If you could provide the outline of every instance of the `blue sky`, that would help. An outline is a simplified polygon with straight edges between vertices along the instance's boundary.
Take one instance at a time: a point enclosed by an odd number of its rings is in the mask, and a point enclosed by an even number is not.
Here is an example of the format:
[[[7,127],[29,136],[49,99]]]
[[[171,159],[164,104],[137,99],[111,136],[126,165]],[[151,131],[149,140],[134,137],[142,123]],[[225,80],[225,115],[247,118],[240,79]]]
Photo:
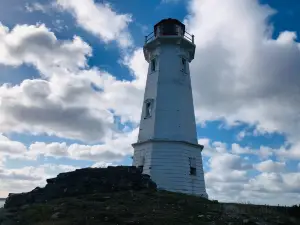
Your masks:
[[[99,1],[89,0],[85,1],[49,0],[40,1],[30,0],[5,0],[0,3],[0,131],[0,197],[5,196],[10,192],[28,191],[39,185],[43,185],[46,178],[63,171],[72,170],[79,167],[122,164],[131,165],[132,144],[136,140],[147,70],[147,64],[143,57],[142,50],[145,35],[151,32],[154,24],[164,18],[176,18],[185,23],[189,32],[194,34],[197,47],[195,60],[190,64],[199,142],[205,145],[203,156],[206,183],[209,197],[223,201],[247,201],[272,204],[295,204],[300,202],[300,139],[299,76],[300,72],[299,17],[300,3],[295,0],[284,1],[274,0],[230,0],[221,2],[216,0],[187,0],[119,1],[115,0]]]

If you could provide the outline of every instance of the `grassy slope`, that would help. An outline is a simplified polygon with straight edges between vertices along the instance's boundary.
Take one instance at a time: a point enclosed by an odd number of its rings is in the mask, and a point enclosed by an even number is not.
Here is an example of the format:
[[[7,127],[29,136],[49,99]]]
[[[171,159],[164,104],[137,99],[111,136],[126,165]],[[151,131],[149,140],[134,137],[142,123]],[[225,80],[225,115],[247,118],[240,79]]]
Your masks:
[[[72,225],[127,224],[135,225],[136,224],[154,224],[158,225],[163,224],[175,225],[180,224],[230,224],[243,224],[249,217],[250,220],[268,218],[277,221],[284,221],[288,219],[283,215],[279,215],[272,210],[265,211],[263,210],[257,210],[257,206],[253,206],[230,204],[220,204],[204,199],[182,194],[159,191],[158,192],[146,190],[137,192],[118,192],[107,194],[94,194],[70,198],[66,198],[54,200],[45,204],[38,204],[26,207],[22,207],[22,210],[18,210],[15,217],[19,222],[20,225]],[[278,224],[273,222],[267,224]],[[289,225],[294,223],[285,223]]]

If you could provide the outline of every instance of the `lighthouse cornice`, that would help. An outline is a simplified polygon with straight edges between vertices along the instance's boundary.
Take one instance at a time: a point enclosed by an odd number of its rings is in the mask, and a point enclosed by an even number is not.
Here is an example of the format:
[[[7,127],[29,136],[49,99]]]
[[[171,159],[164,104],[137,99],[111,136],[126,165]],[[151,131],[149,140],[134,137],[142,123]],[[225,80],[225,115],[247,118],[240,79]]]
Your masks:
[[[144,53],[144,57],[148,63],[151,59],[152,52],[156,51],[161,46],[167,44],[172,44],[177,46],[181,48],[181,49],[185,49],[186,53],[187,51],[189,56],[187,61],[191,62],[194,58],[195,53],[196,45],[182,36],[174,35],[170,35],[166,36],[158,36],[151,40],[146,42],[143,48]],[[155,53],[158,54],[160,53]]]
[[[197,148],[201,151],[203,150],[204,146],[196,143],[192,143],[187,141],[176,140],[160,139],[148,139],[150,140],[140,141],[142,142],[137,142],[131,145],[133,146],[133,147],[144,144],[149,143],[155,143],[159,142],[170,143],[183,144],[191,146]]]

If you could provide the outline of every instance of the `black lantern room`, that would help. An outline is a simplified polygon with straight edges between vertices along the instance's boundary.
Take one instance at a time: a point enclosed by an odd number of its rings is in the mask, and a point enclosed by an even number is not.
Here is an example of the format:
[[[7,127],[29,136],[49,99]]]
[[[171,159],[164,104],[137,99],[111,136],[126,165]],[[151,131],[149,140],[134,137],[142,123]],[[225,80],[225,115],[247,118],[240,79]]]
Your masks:
[[[172,35],[172,36],[176,35],[180,36],[184,36],[185,32],[185,25],[180,22],[180,21],[176,19],[168,18],[169,19],[164,19],[157,23],[154,27],[154,35],[155,37],[160,36],[168,36]]]

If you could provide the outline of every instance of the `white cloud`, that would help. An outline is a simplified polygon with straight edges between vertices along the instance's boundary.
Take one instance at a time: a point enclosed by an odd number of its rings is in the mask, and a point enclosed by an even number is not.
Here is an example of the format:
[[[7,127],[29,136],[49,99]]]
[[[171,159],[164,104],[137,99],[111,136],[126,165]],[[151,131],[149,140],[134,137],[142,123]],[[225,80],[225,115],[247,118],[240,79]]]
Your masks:
[[[247,0],[243,1],[235,0],[222,1],[214,0],[205,0],[199,1],[193,0],[190,5],[190,14],[186,21],[188,32],[195,34],[196,54],[195,59],[191,66],[192,82],[194,94],[195,106],[198,121],[202,121],[218,119],[224,119],[230,124],[234,124],[237,120],[252,125],[256,125],[259,132],[278,132],[287,134],[291,138],[297,140],[300,129],[299,109],[300,93],[299,88],[300,82],[299,78],[300,66],[298,60],[300,56],[299,45],[295,40],[295,32],[284,32],[276,39],[271,38],[271,29],[266,23],[268,17],[275,12],[268,7],[259,5],[257,0]]]
[[[280,158],[280,159],[295,160],[300,160],[300,142],[298,141],[290,147],[288,148],[284,146],[282,147],[277,151],[276,152],[276,156]]]
[[[36,160],[40,156],[59,158],[64,157],[71,159],[78,160],[88,160],[92,162],[97,162],[107,163],[118,162],[124,159],[125,155],[126,156],[132,155],[133,151],[131,144],[136,141],[138,129],[128,132],[114,133],[112,137],[105,139],[103,144],[93,145],[87,145],[79,144],[75,143],[68,145],[64,142],[60,143],[54,142],[51,143],[37,142],[30,144],[28,148],[21,142],[13,141],[2,135],[0,137],[0,155],[1,159],[11,158],[25,160]]]
[[[119,164],[109,163],[102,162],[98,162],[94,164],[90,167],[95,168],[105,168],[109,166],[116,166]]]
[[[68,146],[66,143],[52,143],[48,144],[40,142],[34,143],[29,147],[28,156],[31,157],[36,157],[39,155],[49,156],[56,157],[66,157],[77,160],[88,160],[96,162],[100,161],[108,163],[109,162],[115,162],[120,161],[126,156],[132,154],[133,150],[130,144],[134,143],[137,136],[137,129],[132,132],[126,133],[115,134],[113,138],[105,140],[104,144],[98,145],[82,145],[74,143]]]
[[[26,147],[21,143],[16,141],[12,141],[7,138],[7,137],[0,134],[0,156],[2,159],[2,155],[9,154],[17,155],[20,154],[24,153],[26,151]]]
[[[283,162],[275,162],[263,161],[254,166],[254,168],[239,156],[228,153],[222,154],[212,156],[209,160],[209,164],[210,170],[205,173],[205,178],[207,191],[211,199],[218,199],[219,201],[232,202],[249,202],[259,204],[268,204],[275,205],[279,204],[288,205],[298,204],[300,198],[299,185],[299,173],[296,172],[292,173],[283,173],[285,165]],[[251,170],[258,172],[258,170],[263,172],[250,177],[249,172]]]
[[[211,157],[208,161],[208,165],[210,170],[205,173],[206,188],[210,199],[217,199],[221,201],[234,201],[240,191],[243,190],[243,184],[247,182],[248,178],[246,169],[251,169],[251,165],[244,162],[239,156],[228,153],[221,153],[219,152],[211,156]]]
[[[38,186],[41,187],[46,184],[46,179],[54,177],[61,172],[65,172],[72,171],[78,168],[73,166],[67,165],[63,165],[46,164],[36,167],[24,167],[16,169],[5,169],[0,167],[0,189],[1,197],[6,197],[10,193],[14,193],[27,192],[33,189]]]
[[[246,130],[248,129],[243,129],[245,130],[242,130],[238,133],[236,137],[237,141],[242,141],[245,137],[250,136],[256,136],[260,135],[258,131],[256,130],[253,131],[253,133],[249,131]]]
[[[199,140],[198,138],[198,143],[202,145],[206,145],[205,146],[209,144],[210,143],[210,139],[208,138],[200,138]]]
[[[245,187],[250,190],[255,191],[279,193],[289,192],[292,193],[299,193],[300,178],[300,174],[298,173],[289,173],[283,174],[277,173],[271,172],[273,173],[263,173],[250,180],[248,184]]]
[[[36,67],[44,79],[24,80],[20,85],[12,86],[8,84],[0,86],[0,132],[29,132],[35,134],[45,133],[61,137],[81,140],[91,142],[104,140],[114,132],[113,115],[108,109],[113,109],[115,114],[121,117],[121,122],[130,121],[135,125],[139,122],[146,75],[145,62],[136,64],[143,55],[142,49],[138,49],[131,54],[127,54],[121,62],[132,70],[132,75],[136,78],[132,81],[120,81],[113,76],[96,68],[87,68],[87,57],[91,55],[91,48],[77,36],[73,41],[63,40],[57,40],[56,35],[43,25],[30,26],[26,25],[19,25],[11,30],[1,24],[0,37],[3,41],[0,45],[1,50],[0,57],[0,63],[12,66],[18,66],[25,63]],[[91,87],[92,83],[103,91],[97,92]]]
[[[257,155],[258,156],[262,159],[267,159],[274,154],[277,150],[271,148],[266,146],[260,146],[259,149],[253,149],[249,147],[243,147],[236,143],[233,143],[231,146],[231,152],[234,154],[242,155],[243,154]]]
[[[261,162],[255,165],[255,168],[260,171],[263,172],[283,172],[285,171],[286,163],[284,162],[275,162],[271,160],[268,160]]]
[[[95,35],[100,37],[103,41],[107,43],[111,41],[116,40],[121,47],[128,47],[132,45],[132,39],[127,29],[128,25],[132,20],[131,15],[127,14],[119,14],[112,9],[111,5],[107,3],[103,4],[94,2],[94,0],[57,0],[57,5],[63,9],[69,11],[75,18],[79,26],[90,32]]]
[[[211,143],[210,139],[205,138],[197,140],[199,143],[204,145],[204,148],[202,153],[204,156],[211,157],[217,155],[223,154],[229,152],[234,155],[251,155],[258,156],[260,160],[261,159],[267,159],[275,154],[277,154],[278,156],[280,150],[270,148],[270,147],[265,146],[261,146],[257,149],[254,149],[247,146],[243,147],[240,145],[236,143],[232,143],[230,149],[230,146],[225,143],[216,141]],[[286,149],[283,146],[282,149]]]
[[[30,26],[26,25],[18,25],[10,31],[7,27],[1,25],[0,30],[0,63],[5,65],[18,66],[24,63],[35,66],[45,79],[24,80],[20,85],[12,86],[8,84],[0,86],[0,132],[23,132],[28,131],[34,134],[38,134],[45,133],[56,136],[89,141],[95,141],[104,140],[113,128],[113,116],[108,110],[106,103],[101,104],[100,92],[95,92],[91,86],[92,81],[105,83],[106,77],[114,81],[111,75],[107,75],[95,69],[82,70],[86,65],[87,56],[91,55],[91,48],[78,37],[71,41],[59,41],[53,33],[43,25]],[[106,99],[107,103],[112,99]]]
[[[11,30],[0,23],[0,63],[9,66],[18,66],[25,64],[33,65],[45,76],[50,76],[54,73],[64,74],[70,71],[78,71],[78,69],[83,68],[87,65],[86,61],[86,57],[91,55],[91,47],[76,35],[72,41],[60,41],[56,38],[55,34],[48,29],[44,24],[30,25],[17,25]]]
[[[46,13],[48,10],[49,6],[47,5],[43,5],[37,2],[36,2],[29,4],[28,2],[25,6],[26,11],[32,13],[30,12],[40,11],[44,13]]]
[[[36,79],[34,80],[25,80],[18,86],[11,87],[7,85],[0,87],[0,132],[30,132],[34,134],[41,134],[45,132],[50,135],[55,135],[61,137],[91,141],[104,140],[106,135],[109,135],[113,121],[112,114],[108,111],[100,107],[92,107],[88,104],[90,100],[93,101],[98,94],[92,92],[92,88],[88,89],[88,84],[75,78],[69,77],[64,84],[63,79],[55,81],[49,81]],[[86,104],[80,105],[81,98],[85,96]]]
[[[21,169],[15,169],[5,170],[1,169],[0,172],[0,180],[14,180],[31,181],[35,181],[40,180],[44,177],[42,177],[40,171],[34,167],[25,167]]]
[[[215,170],[227,172],[227,171],[240,170],[247,170],[252,168],[252,166],[244,163],[243,162],[242,158],[239,156],[227,153],[223,153],[223,154],[216,155],[214,156],[209,160],[211,168],[212,168]]]
[[[0,137],[1,148],[0,155],[0,197],[4,197],[8,195],[9,192],[26,192],[31,190],[37,186],[44,186],[47,178],[55,177],[58,173],[70,171],[79,168],[71,165],[60,165],[48,164],[40,165],[36,167],[30,166],[14,169],[5,168],[3,162],[8,158],[13,158],[23,160],[36,160],[38,156],[52,157],[56,158],[65,157],[75,160],[87,160],[93,163],[92,167],[98,167],[115,166],[127,155],[132,155],[132,149],[131,144],[135,141],[137,134],[136,130],[132,132],[115,134],[112,139],[108,140],[102,145],[93,145],[93,146],[74,144],[68,145],[65,143],[49,143],[49,144],[40,142],[34,143],[27,148],[21,142],[12,141],[2,135]],[[17,146],[17,149],[12,148]]]
[[[226,153],[227,149],[226,150],[227,146],[226,143],[220,142],[213,142],[212,145],[214,149],[216,149],[217,152],[222,153]]]
[[[204,144],[203,156],[208,158],[208,162],[206,166],[205,180],[208,194],[211,199],[216,199],[227,202],[249,202],[260,204],[270,204],[274,205],[281,204],[291,205],[299,202],[300,196],[299,189],[296,188],[298,176],[296,172],[288,173],[286,169],[288,162],[284,158],[280,161],[275,162],[269,159],[270,156],[276,155],[277,150],[262,146],[258,149],[253,149],[249,147],[242,147],[234,142],[231,147],[221,142],[213,142],[206,138],[199,139],[199,143]],[[259,162],[253,165],[253,159],[249,160],[249,155],[256,158],[253,158]]]

